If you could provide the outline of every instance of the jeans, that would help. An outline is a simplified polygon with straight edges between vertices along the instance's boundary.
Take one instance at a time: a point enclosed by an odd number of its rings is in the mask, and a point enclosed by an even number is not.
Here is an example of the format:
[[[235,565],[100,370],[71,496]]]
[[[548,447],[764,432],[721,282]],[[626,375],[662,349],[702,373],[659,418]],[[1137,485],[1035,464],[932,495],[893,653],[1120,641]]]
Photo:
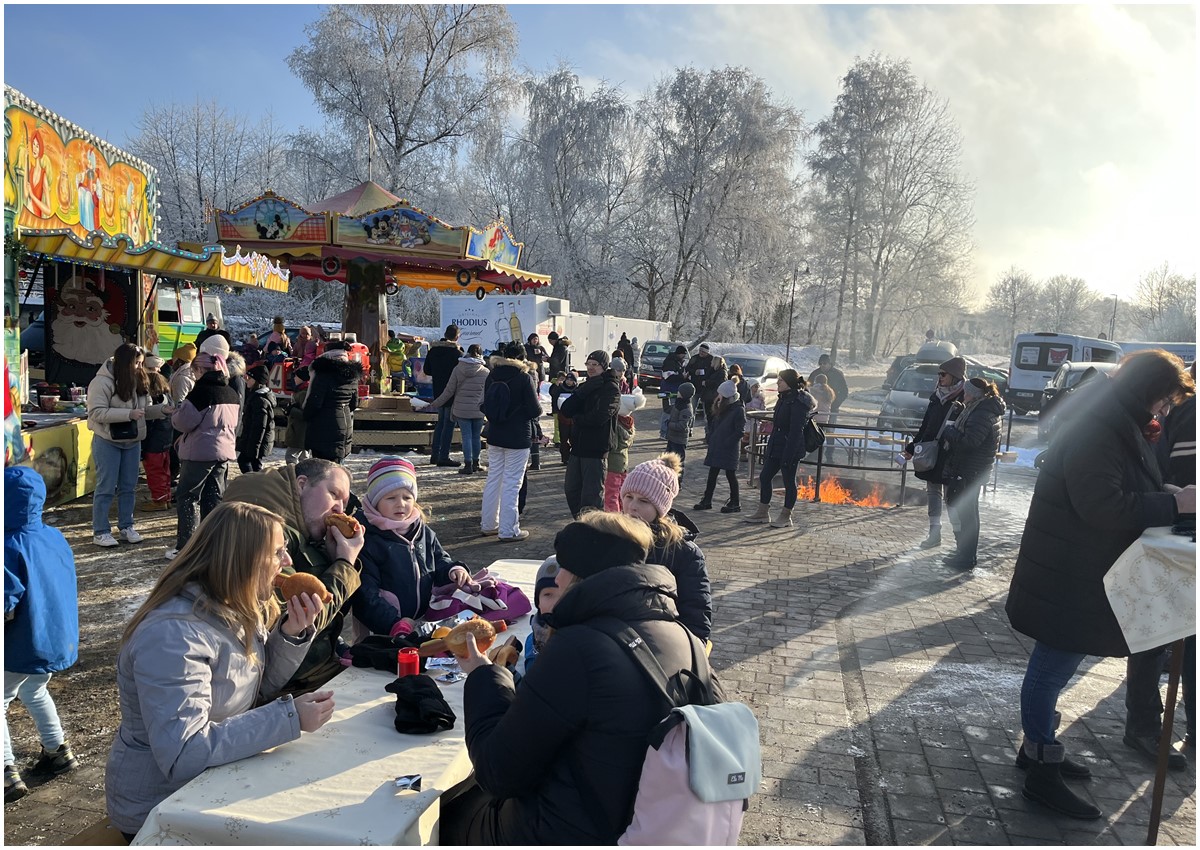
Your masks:
[[[184,460],[181,464],[181,473],[176,492],[177,510],[177,550],[182,550],[194,532],[198,524],[219,504],[226,486],[228,471],[228,461],[196,461]]]
[[[731,470],[724,470],[729,486],[730,491],[729,504],[740,504],[739,487],[737,476],[735,472]],[[711,502],[719,475],[721,469],[710,467],[706,486],[702,500],[706,502]]]
[[[1036,744],[1055,744],[1055,716],[1057,699],[1085,658],[1085,654],[1056,649],[1039,641],[1035,643],[1022,684],[1020,696],[1021,721],[1026,741]]]
[[[48,751],[56,750],[64,741],[64,735],[55,704],[48,691],[47,686],[53,674],[29,674],[4,671],[4,710],[3,743],[4,766],[14,765],[15,761],[7,717],[8,708],[14,698],[19,698],[26,708],[35,724],[43,748]]]
[[[93,531],[96,536],[111,532],[109,516],[115,493],[118,503],[118,529],[129,529],[134,527],[135,493],[141,461],[141,448],[138,442],[123,445],[111,442],[96,435],[92,442],[92,453],[96,471],[96,485],[93,504]]]
[[[760,502],[764,505],[770,504],[772,493],[772,480],[777,473],[782,473],[784,488],[784,497],[783,506],[786,510],[793,508],[797,499],[797,487],[796,478],[799,460],[786,465],[781,457],[766,456],[760,475]]]
[[[979,500],[983,482],[975,479],[970,481],[958,480],[946,484],[946,500],[951,521],[955,532],[957,545],[956,550],[959,555],[967,556],[973,562],[976,557],[980,531]]]
[[[1163,703],[1160,688],[1160,679],[1166,646],[1131,654],[1127,660],[1125,735],[1158,738],[1162,730]],[[1181,675],[1181,687],[1186,717],[1186,730],[1195,741],[1195,635],[1185,639]]]
[[[568,506],[573,518],[577,518],[584,508],[603,509],[604,482],[607,469],[606,457],[594,458],[582,458],[572,454],[568,460],[564,481],[564,489]]]
[[[480,459],[481,447],[481,435],[484,419],[480,418],[477,419],[460,419],[456,420],[461,433],[462,445],[464,457],[464,463],[476,462]]]
[[[431,451],[431,461],[435,463],[441,460],[448,460],[451,448],[454,426],[454,422],[450,409],[442,406],[438,411],[438,418],[435,426]]]
[[[487,532],[498,530],[501,537],[514,537],[520,533],[518,506],[519,495],[529,455],[529,449],[506,448],[490,445],[488,473],[483,492],[481,516],[481,530]]]

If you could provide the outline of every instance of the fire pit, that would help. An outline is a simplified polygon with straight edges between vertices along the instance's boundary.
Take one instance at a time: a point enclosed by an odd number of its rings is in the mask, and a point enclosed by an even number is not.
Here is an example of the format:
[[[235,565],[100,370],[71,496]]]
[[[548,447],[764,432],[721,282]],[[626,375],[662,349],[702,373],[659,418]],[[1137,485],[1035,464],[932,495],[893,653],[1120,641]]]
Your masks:
[[[823,475],[820,484],[820,502],[830,504],[841,504],[865,507],[893,507],[898,503],[900,489],[898,485],[866,479],[854,479],[842,480],[835,477]],[[800,481],[797,490],[798,500],[816,500],[817,491],[815,479],[808,475]],[[924,492],[909,487],[905,503],[918,504],[923,503]]]

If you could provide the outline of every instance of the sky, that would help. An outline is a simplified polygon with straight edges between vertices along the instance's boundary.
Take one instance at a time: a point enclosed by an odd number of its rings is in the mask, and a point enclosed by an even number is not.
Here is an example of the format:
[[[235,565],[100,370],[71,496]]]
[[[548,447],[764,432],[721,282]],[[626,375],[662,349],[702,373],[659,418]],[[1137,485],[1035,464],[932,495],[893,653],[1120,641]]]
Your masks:
[[[606,80],[633,99],[675,67],[743,65],[766,80],[776,98],[800,109],[813,125],[830,112],[844,74],[858,57],[876,53],[909,60],[916,77],[948,102],[963,137],[963,171],[976,188],[972,286],[981,294],[1013,264],[1041,280],[1055,274],[1079,275],[1101,294],[1132,298],[1139,277],[1165,261],[1186,275],[1196,275],[1198,212],[1196,6],[1087,5],[509,5],[518,33],[513,62],[519,69],[544,73],[566,62],[590,85]],[[82,127],[120,146],[133,133],[146,106],[216,99],[227,108],[253,117],[269,111],[288,128],[322,123],[307,91],[287,68],[286,58],[322,10],[317,5],[4,5],[4,82]]]

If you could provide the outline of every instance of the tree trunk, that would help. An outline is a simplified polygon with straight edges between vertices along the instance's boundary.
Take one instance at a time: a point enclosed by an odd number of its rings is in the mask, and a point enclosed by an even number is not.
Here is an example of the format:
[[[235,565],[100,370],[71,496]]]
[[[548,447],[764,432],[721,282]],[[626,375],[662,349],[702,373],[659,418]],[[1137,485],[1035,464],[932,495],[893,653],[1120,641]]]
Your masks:
[[[383,262],[370,263],[356,258],[347,265],[347,287],[344,311],[343,332],[356,334],[358,342],[369,347],[371,363],[370,386],[372,394],[379,392],[379,379],[382,372],[383,342],[387,337],[387,309]]]
[[[856,262],[853,274],[852,283],[851,324],[849,338],[849,348],[848,355],[852,363],[857,359],[858,343],[857,327],[858,317],[859,285],[859,272]]]

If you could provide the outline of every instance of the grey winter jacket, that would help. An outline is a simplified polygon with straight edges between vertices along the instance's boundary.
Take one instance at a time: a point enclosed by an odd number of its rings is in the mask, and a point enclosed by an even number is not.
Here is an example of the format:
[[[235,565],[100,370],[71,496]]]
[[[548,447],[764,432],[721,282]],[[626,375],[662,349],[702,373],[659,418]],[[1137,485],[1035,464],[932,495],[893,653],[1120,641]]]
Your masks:
[[[163,410],[167,403],[152,404],[149,395],[136,395],[128,401],[122,399],[116,394],[115,377],[112,371],[114,358],[109,358],[100,368],[88,387],[87,397],[88,417],[88,427],[95,435],[120,446],[131,446],[144,440],[147,432],[146,421],[165,418]],[[137,421],[138,437],[127,440],[114,440],[111,435],[111,423],[132,421],[131,412],[135,409],[145,410],[145,417]]]
[[[182,401],[190,392],[197,380],[190,362],[174,370],[169,378],[170,395],[174,400]]]
[[[439,408],[451,402],[451,413],[454,419],[483,419],[484,415],[481,409],[484,396],[484,388],[489,372],[482,359],[464,355],[451,373],[445,389],[434,401],[430,407]]]
[[[189,584],[183,593],[148,614],[121,650],[116,664],[121,721],[107,762],[105,786],[108,817],[121,832],[137,833],[153,807],[211,766],[234,762],[300,737],[299,714],[290,696],[271,701],[297,668],[314,637],[312,628],[297,638],[288,637],[276,626],[269,635],[261,630],[255,637],[255,662],[246,657],[239,635],[216,614],[199,584]]]
[[[236,457],[236,432],[239,414],[239,405],[236,391],[228,385],[226,376],[222,372],[210,371],[202,375],[172,418],[174,428],[182,434],[177,447],[179,459],[185,461],[233,461]]]
[[[667,429],[667,441],[674,443],[686,444],[690,438],[691,431],[695,421],[695,415],[690,400],[684,400],[676,399],[672,404],[670,410]]]

